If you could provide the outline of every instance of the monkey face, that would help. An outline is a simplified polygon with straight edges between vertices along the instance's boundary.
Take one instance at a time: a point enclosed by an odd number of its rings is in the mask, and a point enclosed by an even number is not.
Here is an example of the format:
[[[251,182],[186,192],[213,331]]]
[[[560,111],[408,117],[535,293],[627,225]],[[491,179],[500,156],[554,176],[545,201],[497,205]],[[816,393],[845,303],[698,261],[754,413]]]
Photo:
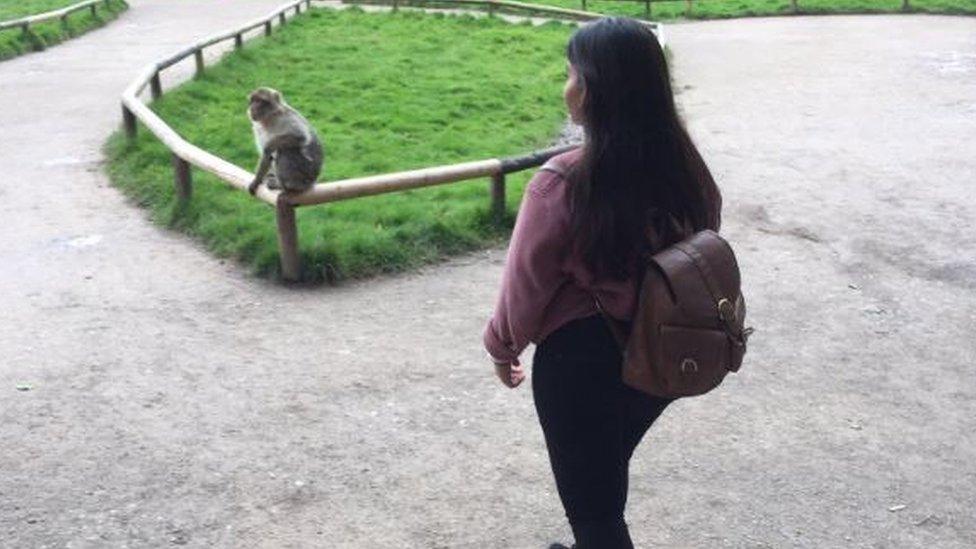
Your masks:
[[[254,121],[260,121],[264,119],[271,113],[278,109],[281,103],[281,93],[270,88],[258,88],[249,95],[248,116]]]

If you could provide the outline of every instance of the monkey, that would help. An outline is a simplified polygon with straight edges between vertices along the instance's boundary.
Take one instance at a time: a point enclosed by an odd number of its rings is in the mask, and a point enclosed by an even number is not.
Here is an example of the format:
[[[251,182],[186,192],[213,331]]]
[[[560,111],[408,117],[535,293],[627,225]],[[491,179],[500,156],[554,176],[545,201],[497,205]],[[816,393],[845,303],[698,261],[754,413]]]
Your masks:
[[[264,86],[250,93],[247,113],[251,121],[255,140],[260,157],[254,180],[248,185],[248,191],[253,195],[262,181],[271,189],[279,189],[289,192],[302,192],[314,185],[321,171],[324,159],[322,145],[316,132],[309,122],[293,108],[287,104],[279,91]]]

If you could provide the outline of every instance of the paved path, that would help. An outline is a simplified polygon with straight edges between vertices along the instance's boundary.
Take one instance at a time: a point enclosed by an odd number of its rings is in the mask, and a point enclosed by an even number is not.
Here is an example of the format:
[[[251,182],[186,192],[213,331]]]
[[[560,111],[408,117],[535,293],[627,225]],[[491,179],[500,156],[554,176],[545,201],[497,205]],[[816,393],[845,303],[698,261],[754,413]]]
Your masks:
[[[0,256],[0,547],[478,547],[532,549],[569,536],[555,498],[528,390],[504,391],[493,381],[480,349],[479,332],[494,298],[502,253],[478,253],[417,273],[331,288],[289,290],[247,277],[233,264],[215,260],[194,242],[160,229],[106,184],[98,147],[118,122],[117,94],[144,63],[202,35],[265,12],[276,1],[133,0],[131,9],[113,24],[45,52],[0,63],[0,216],[5,230]],[[639,547],[971,547],[976,545],[976,380],[976,253],[976,19],[888,16],[757,19],[671,26],[681,104],[726,194],[726,232],[739,246],[757,336],[745,369],[715,396],[675,404],[643,444],[634,463],[630,517]]]

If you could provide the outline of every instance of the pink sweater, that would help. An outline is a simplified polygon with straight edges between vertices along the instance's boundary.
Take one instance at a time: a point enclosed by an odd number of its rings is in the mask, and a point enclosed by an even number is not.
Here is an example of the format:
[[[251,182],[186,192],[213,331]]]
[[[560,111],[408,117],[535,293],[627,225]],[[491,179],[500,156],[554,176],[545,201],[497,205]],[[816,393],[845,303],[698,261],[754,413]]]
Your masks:
[[[617,319],[628,320],[632,318],[637,298],[637,280],[613,281],[596,281],[577,254],[570,253],[573,247],[570,235],[570,183],[562,176],[547,170],[539,170],[527,185],[507,254],[501,289],[494,314],[484,332],[484,345],[494,361],[516,363],[520,354],[530,342],[537,343],[569,321],[599,313],[594,300],[595,293],[608,314]],[[553,158],[564,172],[580,158],[580,148]]]

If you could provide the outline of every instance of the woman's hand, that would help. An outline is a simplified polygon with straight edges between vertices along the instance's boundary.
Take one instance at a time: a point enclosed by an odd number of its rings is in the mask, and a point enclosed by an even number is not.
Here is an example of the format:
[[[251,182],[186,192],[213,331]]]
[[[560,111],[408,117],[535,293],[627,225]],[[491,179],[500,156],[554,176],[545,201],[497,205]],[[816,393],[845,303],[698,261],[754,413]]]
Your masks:
[[[519,386],[525,380],[525,373],[523,368],[518,362],[514,363],[503,363],[495,362],[495,368],[496,374],[503,384],[508,387],[513,389]]]

